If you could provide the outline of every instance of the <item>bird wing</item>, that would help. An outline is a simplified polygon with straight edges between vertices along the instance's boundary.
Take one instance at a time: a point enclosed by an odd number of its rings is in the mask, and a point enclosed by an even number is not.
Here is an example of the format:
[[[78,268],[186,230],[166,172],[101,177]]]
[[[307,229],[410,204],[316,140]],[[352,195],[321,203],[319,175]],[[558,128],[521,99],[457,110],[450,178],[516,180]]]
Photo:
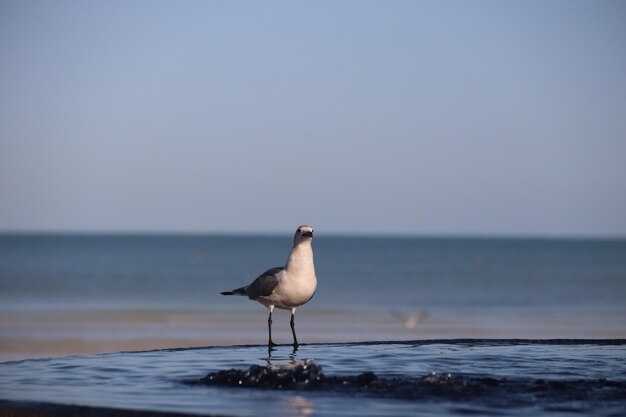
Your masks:
[[[394,310],[390,310],[390,314],[395,318],[403,322],[404,322],[407,320],[408,316],[399,310],[393,309]]]
[[[254,280],[246,289],[247,294],[249,298],[253,300],[259,297],[264,296],[269,296],[274,290],[278,284],[278,279],[277,274],[282,271],[285,267],[276,267],[270,269],[266,271]]]

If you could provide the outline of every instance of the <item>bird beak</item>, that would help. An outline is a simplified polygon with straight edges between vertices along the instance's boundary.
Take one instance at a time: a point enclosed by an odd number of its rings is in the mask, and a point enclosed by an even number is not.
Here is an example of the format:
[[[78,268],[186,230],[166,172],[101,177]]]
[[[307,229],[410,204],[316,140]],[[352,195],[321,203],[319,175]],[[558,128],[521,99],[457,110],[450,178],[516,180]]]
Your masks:
[[[306,237],[310,237],[312,238],[313,237],[313,233],[312,231],[308,231],[301,234],[303,235],[301,236]]]

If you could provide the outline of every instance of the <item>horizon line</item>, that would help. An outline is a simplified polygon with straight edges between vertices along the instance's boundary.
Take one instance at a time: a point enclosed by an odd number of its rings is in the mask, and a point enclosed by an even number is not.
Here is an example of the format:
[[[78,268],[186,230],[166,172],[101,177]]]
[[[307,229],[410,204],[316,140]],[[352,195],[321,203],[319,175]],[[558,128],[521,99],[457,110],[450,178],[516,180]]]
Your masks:
[[[322,236],[337,237],[385,238],[422,238],[445,239],[497,239],[536,240],[626,240],[626,234],[604,234],[600,233],[594,234],[558,233],[498,233],[468,232],[428,232],[366,231],[325,231]],[[228,236],[253,237],[278,237],[291,236],[293,233],[268,230],[263,231],[221,230],[145,230],[117,229],[109,230],[87,229],[0,229],[0,236],[17,235],[46,236],[98,236],[213,236],[217,237]]]

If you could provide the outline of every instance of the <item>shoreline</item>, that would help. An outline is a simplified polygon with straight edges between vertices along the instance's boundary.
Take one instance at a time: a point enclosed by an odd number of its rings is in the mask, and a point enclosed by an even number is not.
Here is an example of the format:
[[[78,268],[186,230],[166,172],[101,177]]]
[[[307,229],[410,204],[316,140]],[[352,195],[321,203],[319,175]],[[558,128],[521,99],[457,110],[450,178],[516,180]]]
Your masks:
[[[509,346],[532,345],[548,346],[569,345],[626,346],[626,337],[622,338],[448,338],[426,339],[396,340],[380,340],[346,341],[300,343],[299,348],[321,346],[339,347],[344,346],[366,346],[389,345],[424,346],[441,344],[446,345],[469,345],[473,347],[482,346]],[[131,354],[190,351],[199,350],[253,348],[267,348],[266,344],[253,343],[243,344],[211,345],[187,346],[134,350],[123,350],[90,354],[74,354],[58,356],[29,358],[1,361],[0,365],[18,362],[57,359],[68,357],[93,356],[123,354]],[[274,349],[281,348],[293,348],[291,343],[280,343],[275,345]]]

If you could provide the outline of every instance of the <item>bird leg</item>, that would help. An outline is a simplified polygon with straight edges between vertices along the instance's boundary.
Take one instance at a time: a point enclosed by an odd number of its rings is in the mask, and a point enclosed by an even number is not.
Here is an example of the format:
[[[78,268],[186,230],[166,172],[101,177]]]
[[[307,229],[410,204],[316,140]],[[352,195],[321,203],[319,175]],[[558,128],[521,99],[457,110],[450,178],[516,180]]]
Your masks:
[[[270,347],[276,346],[272,339],[271,324],[272,326],[272,317],[273,307],[270,307],[270,310],[268,320],[268,328],[269,336],[268,347],[272,348]]]
[[[300,345],[299,344],[297,340],[295,329],[295,309],[292,309],[291,311],[291,315],[290,324],[293,336],[293,344],[294,348],[296,348]]]

